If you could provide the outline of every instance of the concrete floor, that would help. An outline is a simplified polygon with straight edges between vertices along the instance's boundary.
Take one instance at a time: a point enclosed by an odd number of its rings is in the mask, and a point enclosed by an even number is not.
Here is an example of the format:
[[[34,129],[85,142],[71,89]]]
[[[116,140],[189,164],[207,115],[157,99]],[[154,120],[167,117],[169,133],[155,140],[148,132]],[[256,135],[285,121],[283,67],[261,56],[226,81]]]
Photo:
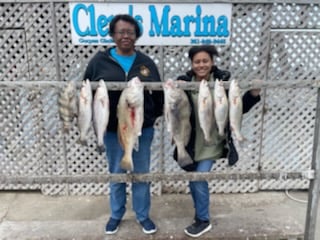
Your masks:
[[[176,239],[191,239],[184,234],[183,229],[190,224],[194,215],[191,198],[189,195],[166,195],[152,197],[151,217],[158,226],[158,233],[148,236],[142,233],[141,228],[137,223],[131,207],[131,196],[128,196],[128,202],[127,211],[118,231],[115,235],[108,236],[104,234],[104,226],[109,217],[108,196],[46,196],[36,192],[13,192],[1,191],[0,196],[0,240],[27,239],[65,239],[88,240],[101,239],[116,240],[137,239],[141,240],[148,239],[161,239],[165,240]],[[292,200],[283,192],[275,192],[265,192],[241,194],[211,194],[211,212],[213,229],[198,239],[282,239],[290,240],[303,238],[307,204]],[[302,200],[307,200],[307,191],[289,192],[292,197]],[[315,238],[320,239],[319,226]],[[316,225],[320,226],[319,220]]]

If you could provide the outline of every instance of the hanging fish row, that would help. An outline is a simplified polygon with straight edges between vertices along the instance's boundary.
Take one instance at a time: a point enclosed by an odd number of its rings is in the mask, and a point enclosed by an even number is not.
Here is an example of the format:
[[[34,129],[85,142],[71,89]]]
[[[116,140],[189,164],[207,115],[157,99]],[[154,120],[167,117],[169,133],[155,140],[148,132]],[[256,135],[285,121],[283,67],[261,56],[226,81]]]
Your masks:
[[[230,127],[238,141],[243,141],[244,139],[240,131],[242,118],[242,98],[239,86],[236,80],[231,81],[228,98],[222,81],[216,80],[215,83],[213,97],[207,80],[202,80],[199,86],[198,100],[196,109],[198,114],[199,124],[204,136],[205,142],[209,145],[213,144],[211,137],[211,131],[216,123],[218,130],[218,134],[222,136],[225,134],[225,128],[229,116]],[[186,166],[193,163],[193,161],[185,148],[189,141],[191,133],[191,125],[190,120],[191,112],[191,108],[188,97],[185,91],[178,87],[174,80],[169,79],[163,85],[165,101],[164,113],[167,129],[173,142],[177,148],[177,161],[180,166]]]
[[[91,84],[89,80],[83,80],[79,96],[77,98],[75,82],[70,81],[60,94],[58,102],[59,104],[59,111],[63,124],[64,132],[69,132],[73,118],[77,116],[78,127],[80,134],[79,143],[86,145],[88,133],[92,123],[97,139],[97,150],[101,153],[105,151],[103,138],[109,122],[109,99],[107,87],[104,81],[100,79],[93,98]],[[133,148],[138,149],[138,138],[141,134],[144,115],[143,110],[144,97],[143,94],[143,85],[137,77],[128,81],[127,86],[121,93],[117,108],[118,128],[118,134],[119,142],[124,151],[123,157],[121,163],[121,167],[126,170],[133,170],[132,154]]]
[[[65,132],[69,131],[73,118],[77,116],[79,132],[80,132],[80,143],[86,144],[89,129],[93,120],[93,125],[97,139],[97,148],[99,152],[105,151],[103,139],[109,120],[109,101],[107,87],[103,80],[99,81],[94,97],[92,95],[91,85],[89,80],[84,80],[82,84],[79,96],[77,98],[76,87],[74,81],[70,81],[60,94],[59,99],[59,111],[63,124],[63,128]],[[230,126],[238,141],[242,141],[244,139],[240,131],[242,115],[242,98],[237,80],[231,80],[228,99],[222,81],[216,80],[215,83],[213,96],[212,96],[208,82],[203,79],[199,86],[198,109],[199,123],[204,135],[206,142],[211,143],[210,134],[211,128],[216,124],[220,135],[224,135],[224,130],[229,116]],[[119,141],[124,150],[124,154],[121,164],[122,169],[133,170],[132,155],[133,149],[138,147],[138,137],[140,136],[143,122],[143,85],[138,78],[134,78],[128,82],[127,86],[122,92],[119,100],[117,112],[118,122],[118,133]],[[183,90],[176,85],[173,80],[169,80],[162,84],[165,98],[164,109],[164,113],[167,129],[177,147],[178,155],[183,166],[193,161],[186,152],[185,147],[189,140],[191,131],[190,118],[191,110],[188,98]],[[134,121],[130,118],[135,117]]]
[[[60,93],[58,101],[59,105],[59,111],[60,117],[63,123],[63,129],[65,133],[69,133],[73,119],[77,116],[77,122],[80,134],[79,143],[86,145],[87,141],[88,132],[93,121],[93,125],[97,139],[98,151],[103,153],[104,149],[103,136],[109,120],[109,100],[107,88],[103,80],[99,81],[94,97],[93,98],[90,80],[83,80],[79,95],[78,97],[77,94],[76,86],[74,81],[69,81],[65,88]]]

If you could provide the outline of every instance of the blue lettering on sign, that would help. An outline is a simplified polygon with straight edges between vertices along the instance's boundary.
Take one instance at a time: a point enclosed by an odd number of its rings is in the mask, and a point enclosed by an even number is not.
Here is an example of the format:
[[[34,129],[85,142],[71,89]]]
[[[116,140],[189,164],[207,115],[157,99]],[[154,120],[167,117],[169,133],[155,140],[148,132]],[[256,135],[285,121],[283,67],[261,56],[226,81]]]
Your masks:
[[[165,36],[169,36],[170,34],[168,30],[168,14],[170,10],[170,6],[167,5],[163,8],[162,15],[167,17],[161,19],[161,24],[159,23],[157,13],[154,5],[150,5],[149,8],[149,9],[151,16],[151,26],[149,32],[149,36],[156,36],[154,35],[161,36],[159,35]],[[155,29],[152,28],[154,27]]]
[[[78,35],[83,37],[84,36],[89,36],[87,35],[93,36],[97,36],[97,35],[94,18],[95,18],[94,13],[94,5],[92,4],[87,7],[85,4],[77,4],[74,9],[73,11],[72,18],[75,30]],[[90,22],[89,26],[88,26],[84,29],[80,29],[79,22],[79,17],[80,11],[82,11],[86,14],[85,15],[89,16]]]
[[[86,39],[80,38],[79,41],[79,43],[88,44],[94,44],[98,43],[98,40],[96,39]]]
[[[104,15],[100,15],[96,20],[95,7],[92,3],[88,7],[84,4],[77,4],[74,8],[73,10],[72,19],[74,26],[75,31],[78,35],[82,37],[87,36],[97,36],[98,34],[103,37],[104,37],[108,34],[109,30],[107,27],[113,17],[113,15],[112,15],[108,17]],[[89,17],[89,22],[87,22],[87,26],[83,29],[80,28],[79,21],[79,15],[80,13],[84,13],[85,15]]]
[[[220,16],[218,19],[217,33],[218,36],[221,37],[228,37],[230,33],[229,34],[228,27],[228,19],[227,17],[223,15],[224,16]]]
[[[142,36],[143,33],[143,19],[141,15],[138,15],[134,16],[133,11],[133,5],[129,5],[128,14],[133,17],[134,17],[134,18],[138,23],[140,30]]]
[[[99,15],[96,19],[95,5],[91,4],[87,6],[85,4],[79,3],[74,7],[72,15],[72,20],[74,27],[75,32],[80,36],[82,37],[89,36],[96,36],[100,35],[101,37],[105,37],[109,34],[109,30],[108,26],[114,16],[112,15],[108,16],[104,15]],[[88,18],[89,21],[86,22],[86,26],[81,28],[79,22],[80,18],[80,14],[84,14],[89,17]],[[141,15],[137,15],[133,17],[137,20],[137,21],[142,34],[143,31],[143,19]],[[128,14],[132,16],[133,16],[133,5],[129,5]]]
[[[170,11],[171,9],[169,5],[165,5],[162,10],[160,17],[158,15],[155,5],[149,5],[150,16],[151,24],[149,32],[149,36],[160,36],[169,37],[167,36],[178,37],[191,36],[190,29],[192,25],[195,29],[194,36],[199,37],[225,37],[229,36],[228,22],[228,18],[225,16],[218,16],[217,22],[214,16],[210,16],[206,15],[202,16],[202,9],[200,5],[197,5],[195,11],[195,15],[189,15],[182,17],[177,15],[169,16]]]

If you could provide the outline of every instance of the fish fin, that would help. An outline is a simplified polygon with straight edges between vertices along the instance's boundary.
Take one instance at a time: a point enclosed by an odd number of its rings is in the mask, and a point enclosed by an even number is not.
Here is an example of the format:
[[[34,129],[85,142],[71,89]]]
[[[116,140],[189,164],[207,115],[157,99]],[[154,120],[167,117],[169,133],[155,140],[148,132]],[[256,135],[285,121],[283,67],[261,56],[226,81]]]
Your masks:
[[[134,150],[137,151],[139,150],[139,140],[138,137],[134,144]]]

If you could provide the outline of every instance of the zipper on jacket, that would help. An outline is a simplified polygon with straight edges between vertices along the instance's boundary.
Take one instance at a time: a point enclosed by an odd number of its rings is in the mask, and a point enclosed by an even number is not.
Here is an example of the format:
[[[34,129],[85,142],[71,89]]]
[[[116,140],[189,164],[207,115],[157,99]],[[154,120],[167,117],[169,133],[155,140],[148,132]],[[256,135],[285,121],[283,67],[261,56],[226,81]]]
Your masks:
[[[116,59],[115,59],[110,55],[112,54],[109,54],[109,58],[120,67],[120,68],[125,74],[125,82],[128,82],[128,72],[125,72],[121,66]]]

